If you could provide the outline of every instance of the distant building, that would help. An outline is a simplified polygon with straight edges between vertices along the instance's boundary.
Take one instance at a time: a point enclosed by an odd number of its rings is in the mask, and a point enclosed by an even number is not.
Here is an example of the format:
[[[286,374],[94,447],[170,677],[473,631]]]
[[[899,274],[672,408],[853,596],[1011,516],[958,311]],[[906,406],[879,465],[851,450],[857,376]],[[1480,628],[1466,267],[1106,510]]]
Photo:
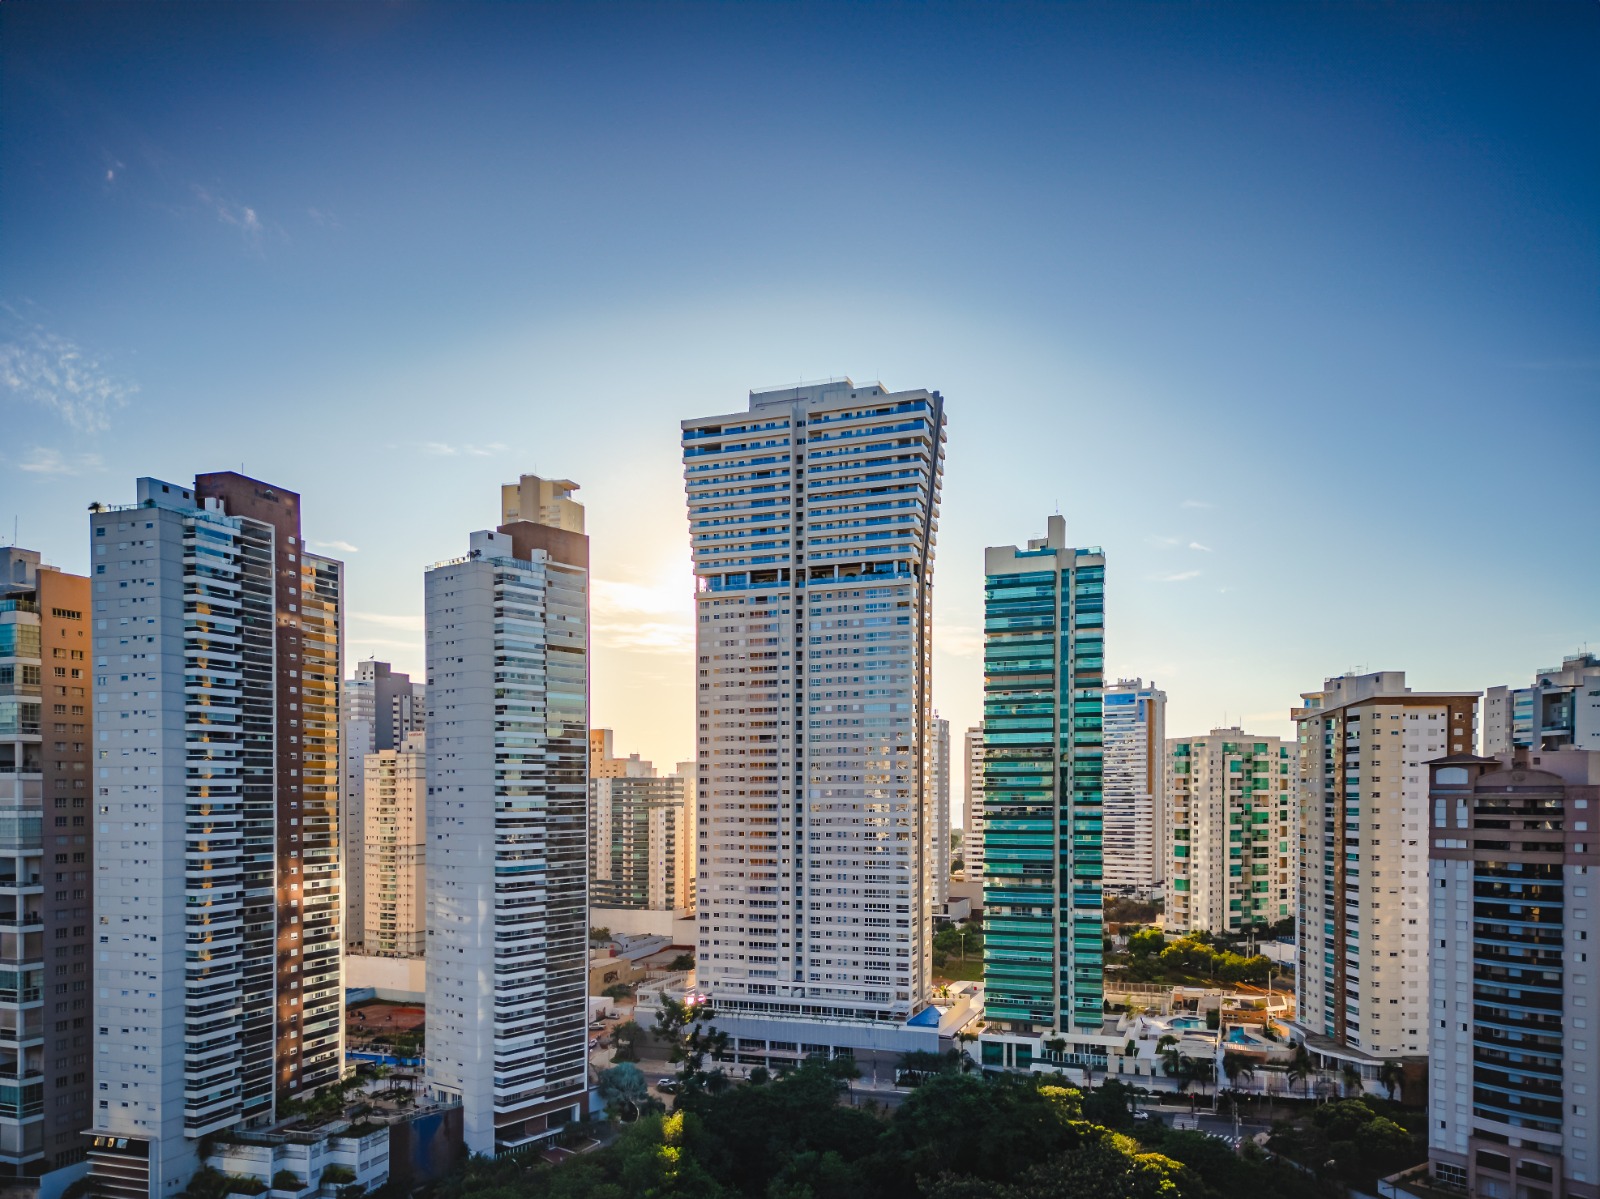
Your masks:
[[[1476,693],[1413,693],[1400,671],[1330,678],[1321,690],[1303,694],[1304,706],[1292,710],[1299,736],[1300,870],[1298,935],[1297,1021],[1325,1045],[1324,1064],[1340,1070],[1347,1064],[1370,1078],[1386,1059],[1427,1054],[1428,989],[1425,897],[1429,761],[1442,755],[1471,752],[1476,736]]]
[[[1213,729],[1208,736],[1167,739],[1169,792],[1166,804],[1171,822],[1166,881],[1165,926],[1172,931],[1237,934],[1291,917],[1299,901],[1293,889],[1295,860],[1298,856],[1297,753],[1277,737],[1249,734],[1237,728]]]
[[[1104,889],[1109,894],[1150,897],[1159,893],[1167,860],[1165,720],[1165,693],[1136,679],[1121,680],[1105,689],[1103,725],[1104,751]]]
[[[625,908],[688,913],[694,908],[694,814],[691,779],[681,774],[658,776],[652,764],[634,755],[622,759],[612,755],[612,731],[608,729],[590,730],[590,904],[592,908]]]
[[[575,503],[554,526],[523,519],[471,535],[466,556],[434,566],[425,576],[428,695],[427,760],[428,1026],[427,1085],[435,1095],[462,1101],[465,1145],[470,1152],[497,1155],[547,1143],[587,1110],[587,880],[589,625],[588,538],[570,525],[582,521]],[[542,482],[524,475],[524,491]]]
[[[1501,756],[1518,747],[1546,749],[1573,748],[1600,751],[1600,655],[1588,652],[1565,658],[1561,668],[1539,671],[1533,684],[1525,688],[1489,687],[1484,700],[1484,753],[1489,756]]]
[[[1591,929],[1600,913],[1595,879],[1600,873],[1600,825],[1590,826],[1600,809],[1600,751],[1518,747],[1497,759],[1456,752],[1436,757],[1423,768],[1431,774],[1427,915],[1432,996],[1428,1102],[1429,1155],[1433,1179],[1467,1195],[1506,1199],[1595,1199],[1600,1189],[1600,1108],[1589,1090],[1600,1076],[1600,1043],[1588,1022],[1595,1020]]]
[[[1096,1041],[1103,1025],[1102,792],[1102,728],[1105,560],[1102,550],[1068,547],[1062,517],[1050,516],[1045,537],[1028,541],[1026,548],[990,547],[985,553],[984,802],[986,823],[983,901],[986,1029],[981,1037],[982,1061],[990,1067],[1026,1068],[1045,1051],[1044,1042],[1061,1036],[1073,1061],[1103,1056],[1106,1046]]]
[[[984,756],[983,729],[981,723],[966,730],[963,736],[963,829],[962,852],[965,878],[970,881],[981,881],[983,873],[984,851]]]
[[[192,486],[139,478],[134,505],[91,509],[94,654],[105,702],[97,705],[96,732],[109,757],[97,780],[95,924],[109,940],[95,969],[91,1190],[112,1199],[162,1199],[182,1191],[200,1164],[201,1147],[215,1134],[273,1123],[279,1095],[296,1096],[340,1079],[344,1068],[338,743],[344,591],[342,563],[305,551],[297,493],[227,471],[198,477]]]
[[[92,1032],[95,967],[91,936],[95,860],[92,835],[95,672],[92,668],[90,580],[43,564],[38,551],[0,547],[0,825],[7,855],[0,862],[0,924],[6,925],[4,971],[9,980],[0,992],[0,1039],[18,1044],[0,1052],[0,1180],[30,1192],[56,1193],[83,1172],[86,1144],[82,1131],[92,1122],[88,1054]]]
[[[341,718],[342,793],[341,797],[346,905],[345,940],[347,953],[358,955],[383,952],[366,946],[368,900],[366,843],[361,831],[366,827],[365,798],[366,758],[377,751],[397,751],[408,734],[426,730],[425,687],[411,681],[409,674],[393,671],[388,662],[371,659],[358,663],[354,677],[346,680],[343,694]]]
[[[350,830],[349,842],[362,842],[365,908],[363,916],[365,954],[382,957],[423,957],[426,943],[426,844],[425,821],[426,769],[425,733],[406,733],[397,749],[377,750],[364,758],[362,824]]]
[[[950,756],[950,723],[935,712],[929,732],[929,766],[927,772],[930,792],[931,836],[933,846],[931,876],[935,909],[947,904],[950,894],[951,861]]]

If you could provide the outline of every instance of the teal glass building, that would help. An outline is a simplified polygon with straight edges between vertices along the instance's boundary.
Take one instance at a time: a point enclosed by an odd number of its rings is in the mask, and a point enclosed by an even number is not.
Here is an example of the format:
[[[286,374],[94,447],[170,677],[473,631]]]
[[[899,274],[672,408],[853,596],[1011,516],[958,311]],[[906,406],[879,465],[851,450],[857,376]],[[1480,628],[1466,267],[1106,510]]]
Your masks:
[[[986,1036],[981,1050],[987,1066],[1028,1068],[1037,1052],[1058,1057],[1065,1036],[1100,1033],[1103,1009],[1102,825],[1104,552],[1066,547],[1064,519],[1053,516],[1045,538],[1030,541],[1027,548],[997,547],[985,551],[984,809],[986,826],[984,879]],[[1097,1051],[1074,1044],[1070,1058]]]

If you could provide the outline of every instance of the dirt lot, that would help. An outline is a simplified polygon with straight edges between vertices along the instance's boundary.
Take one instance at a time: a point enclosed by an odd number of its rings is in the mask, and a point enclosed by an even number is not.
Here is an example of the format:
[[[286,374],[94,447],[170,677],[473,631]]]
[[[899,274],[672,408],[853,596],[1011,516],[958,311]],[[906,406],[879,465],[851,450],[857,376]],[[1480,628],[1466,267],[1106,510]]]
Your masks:
[[[379,1000],[348,1008],[346,1013],[347,1031],[352,1041],[365,1041],[373,1037],[390,1037],[413,1030],[422,1025],[425,1019],[425,1009],[418,1005],[392,1003]]]

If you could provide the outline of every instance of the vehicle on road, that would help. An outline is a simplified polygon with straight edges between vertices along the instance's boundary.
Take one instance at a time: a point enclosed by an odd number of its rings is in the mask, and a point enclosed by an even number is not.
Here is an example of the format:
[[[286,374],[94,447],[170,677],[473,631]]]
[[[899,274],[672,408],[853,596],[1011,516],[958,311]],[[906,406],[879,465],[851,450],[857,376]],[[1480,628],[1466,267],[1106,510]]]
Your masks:
[[[667,1093],[672,1093],[676,1091],[678,1086],[676,1080],[669,1078],[660,1078],[656,1084],[657,1090]]]

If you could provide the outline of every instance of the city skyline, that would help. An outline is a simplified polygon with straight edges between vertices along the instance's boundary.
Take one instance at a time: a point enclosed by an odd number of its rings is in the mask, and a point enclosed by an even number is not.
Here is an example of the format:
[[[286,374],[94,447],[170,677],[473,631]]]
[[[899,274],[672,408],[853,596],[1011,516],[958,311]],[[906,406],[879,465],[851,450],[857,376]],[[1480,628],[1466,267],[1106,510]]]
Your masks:
[[[84,23],[55,8],[5,6],[0,237],[0,531],[69,572],[88,568],[84,509],[147,471],[174,478],[197,463],[282,481],[325,517],[321,550],[348,562],[350,661],[373,655],[421,677],[422,571],[485,521],[476,481],[536,471],[581,482],[594,544],[594,716],[650,760],[676,762],[692,747],[692,591],[676,438],[681,412],[734,408],[750,388],[847,373],[898,388],[934,379],[950,402],[950,452],[934,617],[933,703],[959,730],[980,716],[982,547],[1028,537],[1040,512],[1063,512],[1072,544],[1101,546],[1118,561],[1109,677],[1143,677],[1168,692],[1172,735],[1231,724],[1282,736],[1303,681],[1353,670],[1403,670],[1423,689],[1476,690],[1523,680],[1585,647],[1600,565],[1582,552],[1581,503],[1531,522],[1495,494],[1498,480],[1560,467],[1551,430],[1582,444],[1596,433],[1600,181],[1580,147],[1596,140],[1582,51],[1592,9],[1163,13],[1158,21],[1103,9],[865,17],[852,9],[650,12],[602,34],[575,13],[532,9],[101,9]],[[1542,581],[1540,617],[1482,637],[1486,621],[1521,604],[1516,572],[1484,572],[1461,604],[1433,605],[1438,579],[1490,546],[1509,546]],[[429,497],[397,535],[385,496],[404,473],[426,477]],[[816,89],[771,87],[795,60],[820,63]],[[1359,545],[1358,565],[1330,570],[1330,546]],[[1318,519],[1337,487],[1337,521]],[[1041,436],[1054,452],[1018,455]]]

